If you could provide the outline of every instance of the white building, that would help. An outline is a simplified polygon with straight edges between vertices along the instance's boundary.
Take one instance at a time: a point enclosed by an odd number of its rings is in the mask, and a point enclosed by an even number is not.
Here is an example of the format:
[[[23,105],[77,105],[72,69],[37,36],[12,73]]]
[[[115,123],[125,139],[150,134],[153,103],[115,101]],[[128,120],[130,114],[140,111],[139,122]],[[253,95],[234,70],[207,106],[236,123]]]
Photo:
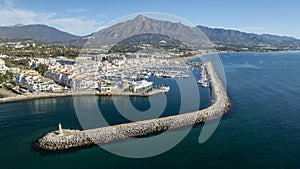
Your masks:
[[[43,76],[49,78],[53,80],[61,85],[65,86],[69,86],[70,84],[69,82],[70,76],[69,74],[57,72],[46,72],[42,75],[45,75]]]
[[[153,86],[153,82],[149,82],[145,80],[144,80],[137,82],[133,82],[131,87],[129,88],[131,88],[133,92],[144,92],[146,93],[150,91],[153,87],[152,84]]]
[[[102,82],[98,82],[98,87],[96,88],[100,91],[109,91],[107,92],[114,90],[119,90],[119,86],[116,84],[111,84],[110,82],[104,81],[100,81]]]
[[[16,80],[19,84],[23,85],[32,92],[58,92],[64,89],[63,88],[63,87],[58,85],[52,80],[48,78],[46,78],[40,75],[37,71],[33,70],[22,70],[22,71],[16,74]]]
[[[89,79],[83,79],[75,78],[77,79],[72,79],[71,82],[71,88],[74,90],[94,90],[98,88],[99,88],[98,83],[97,81]]]
[[[9,69],[5,66],[5,61],[1,59],[0,60],[0,73],[3,74]]]
[[[41,78],[39,79],[27,79],[25,85],[31,92],[51,92],[54,90],[52,89],[57,90],[58,87],[56,85],[53,81],[47,78]]]

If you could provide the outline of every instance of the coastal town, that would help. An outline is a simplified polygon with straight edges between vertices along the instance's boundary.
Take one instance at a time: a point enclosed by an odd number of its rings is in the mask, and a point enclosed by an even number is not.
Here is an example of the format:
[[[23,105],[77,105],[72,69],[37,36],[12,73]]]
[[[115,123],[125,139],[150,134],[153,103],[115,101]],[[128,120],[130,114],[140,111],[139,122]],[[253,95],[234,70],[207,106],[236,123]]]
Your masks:
[[[300,14],[300,0],[275,1],[201,1],[197,0],[155,1],[57,1],[0,0],[0,163],[0,169],[145,169],[300,169],[300,77],[300,25],[298,21]]]
[[[68,95],[73,92],[91,93],[101,95],[124,95],[147,96],[158,93],[164,93],[169,91],[170,87],[163,85],[165,84],[154,85],[153,81],[147,80],[152,76],[160,78],[186,78],[190,77],[189,71],[190,65],[186,64],[186,59],[182,59],[181,54],[171,52],[162,54],[158,52],[148,53],[139,52],[133,53],[97,53],[86,50],[81,53],[75,58],[62,56],[48,57],[22,57],[10,56],[0,53],[0,69],[1,77],[0,82],[1,88],[4,88],[17,95],[43,95],[47,94]],[[35,42],[21,47],[19,43],[15,43],[14,48],[18,48],[35,47]],[[210,51],[195,51],[192,55],[199,55]]]

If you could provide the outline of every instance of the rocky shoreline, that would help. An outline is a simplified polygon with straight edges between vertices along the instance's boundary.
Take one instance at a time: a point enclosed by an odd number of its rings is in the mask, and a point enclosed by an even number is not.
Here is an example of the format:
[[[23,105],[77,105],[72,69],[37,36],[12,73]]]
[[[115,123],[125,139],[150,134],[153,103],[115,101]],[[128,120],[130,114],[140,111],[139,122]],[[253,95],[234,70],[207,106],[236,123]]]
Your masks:
[[[224,86],[222,82],[219,78],[213,66],[210,62],[207,62],[206,66],[208,74],[211,80],[211,86],[212,104],[207,108],[193,112],[177,115],[166,117],[135,122],[99,128],[87,130],[79,131],[81,130],[63,130],[62,134],[58,134],[58,131],[50,132],[36,141],[36,146],[42,149],[52,151],[56,151],[65,150],[73,148],[77,148],[96,144],[107,143],[120,140],[125,139],[129,137],[133,137],[147,135],[164,131],[170,129],[175,129],[208,121],[218,118],[229,111],[231,107],[231,103]]]

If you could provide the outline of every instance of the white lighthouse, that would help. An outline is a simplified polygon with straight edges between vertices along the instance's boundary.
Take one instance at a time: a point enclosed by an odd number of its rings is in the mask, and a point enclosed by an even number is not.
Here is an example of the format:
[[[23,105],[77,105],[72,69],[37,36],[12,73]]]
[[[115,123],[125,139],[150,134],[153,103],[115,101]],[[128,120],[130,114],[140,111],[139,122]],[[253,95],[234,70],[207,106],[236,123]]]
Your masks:
[[[58,128],[58,135],[62,135],[63,133],[62,126],[60,122],[59,121]]]

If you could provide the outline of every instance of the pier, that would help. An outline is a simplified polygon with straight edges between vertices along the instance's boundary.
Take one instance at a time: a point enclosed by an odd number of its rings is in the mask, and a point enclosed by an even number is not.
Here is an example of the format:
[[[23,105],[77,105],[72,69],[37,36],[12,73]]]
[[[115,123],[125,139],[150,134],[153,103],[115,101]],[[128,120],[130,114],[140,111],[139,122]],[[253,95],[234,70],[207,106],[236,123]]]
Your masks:
[[[162,88],[157,88],[150,91],[146,93],[144,92],[128,92],[116,90],[114,90],[107,92],[106,91],[102,92],[101,92],[97,90],[78,90],[65,92],[57,93],[50,93],[46,92],[36,93],[31,93],[19,95],[15,95],[8,97],[0,98],[0,104],[3,103],[14,102],[28,100],[42,99],[49,98],[69,97],[76,96],[129,96],[146,97],[151,96],[156,94],[165,93],[169,91],[169,88],[165,86],[160,87]]]
[[[211,105],[204,109],[188,113],[166,117],[147,120],[128,123],[105,127],[86,130],[80,130],[60,129],[60,131],[54,131],[49,133],[38,139],[36,144],[39,148],[47,150],[52,151],[66,150],[71,148],[75,148],[97,144],[108,143],[132,137],[147,135],[156,133],[171,129],[175,129],[208,121],[213,120],[220,117],[224,114],[228,112],[231,107],[231,103],[224,86],[211,62],[206,62],[205,66],[206,66],[207,73],[211,81],[210,87],[211,91]]]

